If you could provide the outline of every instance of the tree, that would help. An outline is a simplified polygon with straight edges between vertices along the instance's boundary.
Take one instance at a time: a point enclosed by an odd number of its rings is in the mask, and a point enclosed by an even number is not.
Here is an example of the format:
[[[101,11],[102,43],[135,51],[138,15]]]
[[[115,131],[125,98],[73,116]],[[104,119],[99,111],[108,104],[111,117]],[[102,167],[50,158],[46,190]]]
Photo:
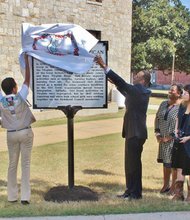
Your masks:
[[[157,69],[165,71],[166,70],[171,70],[172,66],[173,58],[175,55],[175,71],[183,71],[190,74],[190,14],[189,10],[185,8],[182,4],[180,0],[175,0],[171,1],[167,0],[133,0],[133,14],[132,37],[132,71],[136,72],[142,69]]]

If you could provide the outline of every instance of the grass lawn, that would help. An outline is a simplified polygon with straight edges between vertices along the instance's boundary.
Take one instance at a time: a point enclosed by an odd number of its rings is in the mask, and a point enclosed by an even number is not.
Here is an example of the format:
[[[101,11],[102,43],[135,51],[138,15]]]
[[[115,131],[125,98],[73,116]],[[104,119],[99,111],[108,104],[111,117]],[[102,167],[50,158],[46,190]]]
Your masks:
[[[33,149],[32,155],[31,172],[31,185],[32,191],[31,204],[28,206],[21,206],[20,203],[11,204],[7,202],[6,180],[8,157],[7,152],[1,152],[0,168],[0,217],[24,216],[79,215],[91,215],[118,213],[133,213],[146,212],[167,211],[190,210],[190,205],[182,202],[173,202],[169,197],[158,194],[162,184],[162,165],[156,163],[157,150],[158,146],[153,133],[153,128],[149,128],[149,138],[145,145],[142,158],[143,162],[143,200],[129,202],[117,198],[116,195],[123,192],[125,188],[124,163],[124,141],[121,137],[121,133],[80,140],[75,140],[75,185],[79,185],[87,187],[95,191],[99,194],[99,201],[95,202],[65,202],[61,204],[44,201],[43,196],[50,188],[61,185],[67,185],[68,173],[67,160],[67,142],[56,143],[49,145],[40,146]],[[106,119],[110,118],[123,117],[124,109],[120,109],[118,113],[85,117],[81,117],[75,116],[75,122]],[[35,127],[66,123],[66,118],[38,121]],[[150,104],[159,105],[162,99],[157,98],[151,98]],[[156,110],[149,110],[147,114],[154,114]],[[19,164],[18,175],[20,178],[20,166]]]
[[[160,93],[167,94],[168,92],[168,90],[161,90],[151,89],[152,93]]]
[[[67,185],[67,143],[65,142],[42,146],[34,148],[32,153],[31,174],[31,185],[32,191],[31,204],[28,206],[23,206],[19,203],[11,204],[7,202],[6,185],[7,165],[8,159],[7,152],[1,152],[0,169],[0,217],[23,216],[77,215],[87,215],[91,214],[96,215],[100,214],[123,213],[133,213],[146,212],[167,211],[190,210],[190,205],[182,202],[173,202],[170,197],[160,195],[159,191],[162,185],[162,165],[156,163],[157,145],[153,132],[153,128],[149,128],[149,138],[145,145],[143,153],[143,199],[138,201],[124,201],[116,197],[117,194],[122,193],[125,188],[124,163],[124,141],[119,134],[115,134],[75,141],[75,185],[80,185],[88,187],[99,193],[99,201],[95,202],[65,202],[61,204],[44,201],[43,197],[46,192],[52,187],[60,185]],[[20,165],[19,172],[18,176],[20,176]]]
[[[160,105],[160,103],[164,100],[166,100],[164,98],[150,97],[150,99],[149,104],[152,105]]]

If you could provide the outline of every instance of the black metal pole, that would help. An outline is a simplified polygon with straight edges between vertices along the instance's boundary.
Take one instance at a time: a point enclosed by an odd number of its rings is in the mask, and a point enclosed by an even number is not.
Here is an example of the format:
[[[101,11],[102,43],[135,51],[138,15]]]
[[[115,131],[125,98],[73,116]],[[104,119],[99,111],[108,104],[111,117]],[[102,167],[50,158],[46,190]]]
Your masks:
[[[73,118],[69,117],[67,118],[68,132],[68,183],[69,189],[73,188],[74,186],[74,133]]]
[[[74,116],[77,112],[78,111],[82,109],[82,106],[75,106],[71,107],[70,105],[68,106],[58,107],[58,109],[64,112],[67,118],[67,122],[68,140],[68,185],[69,189],[72,189],[74,186]]]

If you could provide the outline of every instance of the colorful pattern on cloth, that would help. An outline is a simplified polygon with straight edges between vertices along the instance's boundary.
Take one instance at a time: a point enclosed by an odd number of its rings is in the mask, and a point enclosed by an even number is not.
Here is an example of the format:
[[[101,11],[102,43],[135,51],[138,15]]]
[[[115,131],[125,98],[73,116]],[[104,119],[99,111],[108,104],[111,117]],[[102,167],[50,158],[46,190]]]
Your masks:
[[[69,54],[72,54],[76,56],[79,56],[79,49],[76,41],[74,36],[72,32],[68,32],[68,33],[64,35],[48,34],[42,34],[42,36],[34,38],[34,41],[32,46],[34,50],[43,50],[43,48],[47,48],[47,52],[48,52],[51,54],[62,56]]]
[[[11,95],[7,96],[6,96],[1,99],[2,108],[7,109],[10,113],[11,115],[15,115],[15,108],[19,103],[19,101],[18,96],[13,95],[9,96]]]
[[[33,24],[23,23],[22,26],[22,47],[19,58],[21,67],[23,70],[25,66],[24,59],[24,53],[27,52],[27,54],[43,62],[55,67],[65,70],[69,72],[81,74],[87,72],[93,66],[94,56],[89,51],[97,44],[98,40],[92,35],[87,31],[78,25],[72,24],[45,24],[37,26],[31,25]]]

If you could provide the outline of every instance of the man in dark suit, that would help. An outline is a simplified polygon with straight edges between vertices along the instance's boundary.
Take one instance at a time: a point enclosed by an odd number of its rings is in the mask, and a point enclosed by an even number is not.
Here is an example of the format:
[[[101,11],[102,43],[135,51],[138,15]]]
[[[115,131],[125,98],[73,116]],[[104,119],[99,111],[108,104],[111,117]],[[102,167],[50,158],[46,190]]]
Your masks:
[[[100,65],[104,70],[108,78],[126,98],[125,104],[126,106],[126,110],[124,118],[122,136],[125,140],[125,165],[126,187],[126,191],[120,197],[127,199],[138,199],[142,198],[142,171],[141,154],[143,149],[143,145],[147,138],[146,115],[149,99],[151,92],[147,88],[150,84],[150,80],[151,78],[149,73],[145,71],[141,71],[136,74],[133,79],[133,85],[129,84],[118,75],[108,68],[100,56],[97,56],[95,59],[96,63]]]

